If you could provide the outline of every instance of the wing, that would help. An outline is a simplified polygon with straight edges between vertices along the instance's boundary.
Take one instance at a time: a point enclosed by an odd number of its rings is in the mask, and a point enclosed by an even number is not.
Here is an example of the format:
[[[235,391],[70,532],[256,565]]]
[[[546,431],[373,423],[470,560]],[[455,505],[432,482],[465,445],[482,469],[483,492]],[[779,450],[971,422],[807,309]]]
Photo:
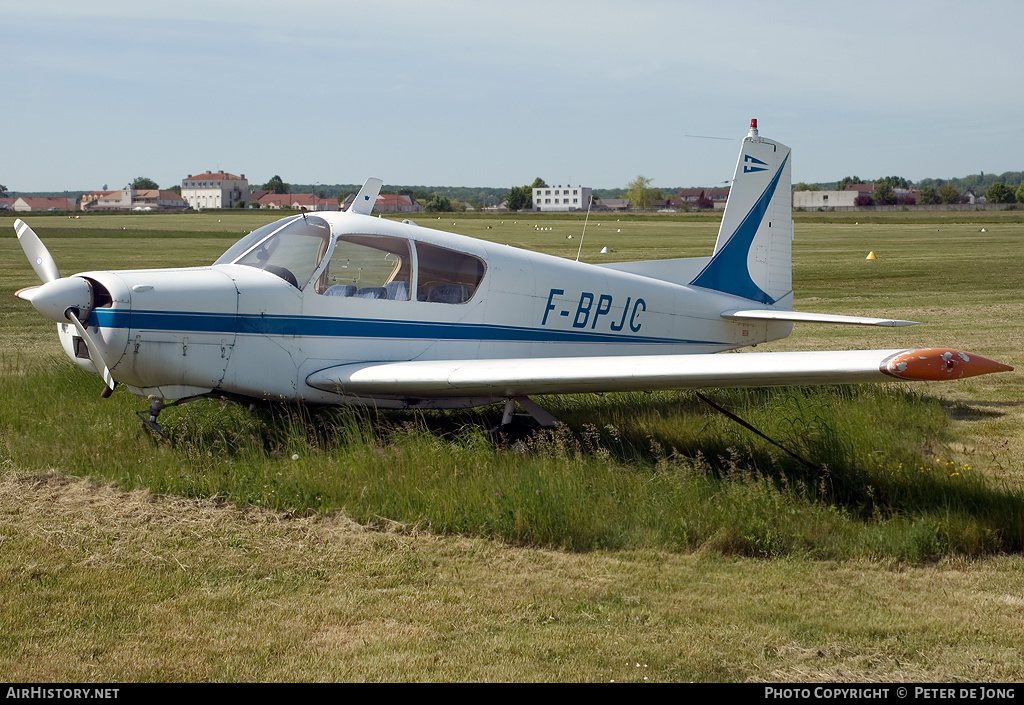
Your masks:
[[[981,356],[950,349],[932,348],[928,349],[712,354],[645,356],[423,361],[359,363],[331,367],[312,374],[306,380],[311,387],[348,395],[425,398],[485,396],[510,397],[538,394],[627,391],[662,389],[874,382],[898,380],[948,380],[1013,369]]]

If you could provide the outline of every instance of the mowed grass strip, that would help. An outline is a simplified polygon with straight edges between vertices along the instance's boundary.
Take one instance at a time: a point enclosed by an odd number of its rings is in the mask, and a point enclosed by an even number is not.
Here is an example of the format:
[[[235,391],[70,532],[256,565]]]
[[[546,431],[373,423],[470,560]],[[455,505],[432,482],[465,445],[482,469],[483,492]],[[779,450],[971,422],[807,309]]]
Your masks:
[[[339,516],[299,518],[265,510],[241,509],[217,501],[162,497],[61,475],[6,473],[0,480],[0,572],[4,603],[4,629],[0,641],[0,667],[11,682],[319,681],[858,682],[997,682],[1022,680],[1020,559],[952,560],[918,567],[884,561],[753,560],[702,553],[627,551],[575,553],[508,547],[491,540],[370,532]]]

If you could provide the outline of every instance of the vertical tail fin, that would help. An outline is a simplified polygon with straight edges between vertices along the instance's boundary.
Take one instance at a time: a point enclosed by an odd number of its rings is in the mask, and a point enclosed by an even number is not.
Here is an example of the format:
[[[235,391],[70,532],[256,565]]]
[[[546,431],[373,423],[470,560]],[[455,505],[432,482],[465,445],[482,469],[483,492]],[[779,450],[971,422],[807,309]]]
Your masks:
[[[749,134],[743,141],[714,252],[710,261],[692,281],[691,285],[734,295],[769,306],[792,304],[787,296],[792,290],[791,264],[793,227],[792,221],[790,148],[758,135],[756,120],[752,120]]]
[[[366,215],[371,214],[383,183],[381,179],[370,177],[366,181],[356,196],[349,208],[349,212],[358,213]]]

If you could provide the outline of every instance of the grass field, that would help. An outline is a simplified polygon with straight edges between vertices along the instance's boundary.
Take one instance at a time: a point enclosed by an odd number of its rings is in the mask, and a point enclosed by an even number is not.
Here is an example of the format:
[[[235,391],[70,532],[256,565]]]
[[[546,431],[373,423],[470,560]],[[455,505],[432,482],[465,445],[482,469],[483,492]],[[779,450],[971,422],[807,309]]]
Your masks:
[[[1024,529],[1024,388],[1019,371],[948,384],[710,393],[829,469],[827,480],[804,469],[681,393],[544,399],[569,427],[520,453],[495,450],[480,428],[494,421],[496,410],[423,415],[269,408],[255,414],[205,401],[165,412],[171,440],[154,444],[132,414],[146,403],[121,392],[99,401],[100,382],[60,359],[52,325],[11,296],[0,298],[0,461],[6,473],[0,486],[0,576],[7,628],[0,644],[0,667],[14,680],[659,680],[874,681],[1021,680]],[[1021,367],[1024,212],[796,214],[795,273],[796,309],[914,319],[923,326],[893,330],[807,326],[763,348],[777,350],[950,345]],[[27,218],[66,273],[92,269],[205,264],[271,215],[248,213]],[[713,216],[590,217],[581,259],[592,262],[704,255],[711,251],[718,224]],[[575,258],[583,217],[472,217],[455,214],[419,224]],[[36,283],[12,232],[0,241],[0,280],[8,291]]]

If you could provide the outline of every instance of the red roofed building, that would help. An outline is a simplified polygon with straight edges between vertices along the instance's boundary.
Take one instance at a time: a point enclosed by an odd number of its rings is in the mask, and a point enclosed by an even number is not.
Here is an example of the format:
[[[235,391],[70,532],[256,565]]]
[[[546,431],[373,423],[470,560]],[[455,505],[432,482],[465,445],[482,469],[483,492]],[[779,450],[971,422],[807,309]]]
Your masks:
[[[727,186],[720,188],[678,188],[676,197],[673,201],[674,204],[683,205],[689,207],[696,207],[698,199],[702,197],[711,201],[714,209],[719,210],[724,209],[727,202],[730,190]]]
[[[69,211],[75,209],[76,200],[60,197],[20,197],[15,200],[13,207],[13,211]]]
[[[250,197],[250,190],[248,182],[244,175],[238,176],[222,171],[217,172],[206,172],[195,176],[191,175],[182,180],[181,196],[192,209],[199,210],[206,208],[234,208],[240,201],[248,201]]]
[[[136,210],[140,208],[152,208],[156,210],[183,210],[188,208],[187,202],[174,191],[159,189],[133,190],[132,201],[132,208]]]
[[[106,205],[101,206],[100,203],[107,204],[115,200],[120,203],[122,191],[99,190],[83,194],[80,200],[79,208],[84,211],[110,208],[111,206]],[[121,206],[112,206],[116,208]]]
[[[391,194],[379,194],[375,203],[374,210],[385,212],[421,212],[425,209],[411,197],[407,195]]]
[[[380,212],[423,212],[425,208],[409,195],[389,194],[379,194],[376,199],[373,210]],[[345,211],[350,207],[355,198],[356,194],[350,194],[345,200],[342,207]]]
[[[260,208],[269,208],[273,209],[288,208],[307,211],[336,211],[340,209],[337,200],[330,198],[321,198],[312,193],[278,194],[265,192],[253,203],[258,203]]]

